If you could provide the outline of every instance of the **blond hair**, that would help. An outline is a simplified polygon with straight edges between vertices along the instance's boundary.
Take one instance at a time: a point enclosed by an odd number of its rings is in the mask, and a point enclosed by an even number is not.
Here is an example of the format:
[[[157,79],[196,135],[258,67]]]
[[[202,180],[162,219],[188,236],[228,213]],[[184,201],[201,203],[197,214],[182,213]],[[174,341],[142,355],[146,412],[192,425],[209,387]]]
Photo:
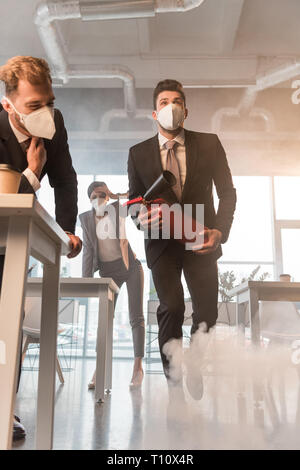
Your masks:
[[[33,85],[40,85],[44,83],[51,84],[52,81],[48,64],[44,59],[32,57],[33,56],[16,56],[9,59],[4,65],[0,67],[0,79],[5,85],[5,91],[7,95],[11,95],[17,90],[20,79],[24,79]]]

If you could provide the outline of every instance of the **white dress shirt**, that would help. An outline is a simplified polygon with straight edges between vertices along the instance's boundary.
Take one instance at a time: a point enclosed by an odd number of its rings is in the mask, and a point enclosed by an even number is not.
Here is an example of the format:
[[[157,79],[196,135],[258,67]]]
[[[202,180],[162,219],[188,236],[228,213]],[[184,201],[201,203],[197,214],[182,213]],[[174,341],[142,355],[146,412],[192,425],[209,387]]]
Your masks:
[[[184,128],[180,132],[173,140],[177,142],[177,144],[174,148],[175,155],[178,161],[182,188],[183,188],[185,182],[186,176],[186,156],[185,139]],[[159,133],[158,136],[160,149],[161,159],[163,170],[166,170],[167,151],[165,144],[169,139]]]
[[[105,217],[99,218],[95,215],[96,231],[98,242],[98,254],[100,262],[110,262],[122,258],[122,254],[120,246],[120,242],[116,236],[116,229],[115,225],[111,219],[107,214]]]
[[[23,174],[27,179],[33,188],[35,192],[41,187],[40,183],[33,171],[28,168],[26,168],[23,172]],[[13,132],[17,140],[20,144],[25,141],[28,140],[29,137],[24,134],[22,134],[19,130],[14,127],[10,119],[9,118],[9,122]]]

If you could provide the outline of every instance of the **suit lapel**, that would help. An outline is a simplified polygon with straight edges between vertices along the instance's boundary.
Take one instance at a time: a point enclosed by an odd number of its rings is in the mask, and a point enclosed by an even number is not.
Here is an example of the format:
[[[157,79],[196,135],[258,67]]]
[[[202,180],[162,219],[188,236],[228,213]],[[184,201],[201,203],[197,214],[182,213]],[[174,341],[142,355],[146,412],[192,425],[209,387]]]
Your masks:
[[[0,113],[0,138],[2,139],[3,143],[9,154],[10,162],[13,166],[23,172],[27,166],[27,162],[26,157],[11,128],[6,111],[2,110]]]
[[[93,238],[93,241],[94,253],[96,257],[97,260],[98,258],[98,247],[96,229],[95,214],[93,210],[90,211],[89,220],[89,226],[90,224],[89,231],[89,235],[90,233]]]
[[[190,183],[194,174],[194,170],[197,157],[197,142],[193,134],[189,131],[185,130],[185,137],[186,159],[186,176],[185,183],[183,188],[182,199],[183,200],[190,186]]]
[[[114,206],[116,215],[115,221],[116,231],[116,236],[119,240],[120,236],[120,211],[119,200],[111,204]]]
[[[13,166],[21,171],[24,171],[28,165],[26,157],[22,150],[22,149],[16,138],[14,134],[9,137],[9,138],[6,142],[6,148],[7,148],[12,160],[11,159],[12,163]]]
[[[158,134],[157,135],[153,137],[152,142],[152,168],[154,179],[155,180],[160,176],[163,171],[163,169],[161,159],[160,149],[159,145]]]

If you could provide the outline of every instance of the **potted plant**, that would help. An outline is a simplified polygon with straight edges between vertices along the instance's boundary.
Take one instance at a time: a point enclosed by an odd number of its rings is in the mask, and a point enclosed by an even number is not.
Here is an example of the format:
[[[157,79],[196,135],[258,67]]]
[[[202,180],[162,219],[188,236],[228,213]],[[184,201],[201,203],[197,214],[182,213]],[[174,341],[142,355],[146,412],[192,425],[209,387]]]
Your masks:
[[[236,304],[233,300],[233,296],[229,296],[229,291],[233,288],[247,280],[255,280],[264,281],[269,275],[269,273],[265,272],[258,277],[257,276],[261,267],[259,264],[249,275],[248,277],[244,277],[239,280],[233,270],[229,271],[219,272],[218,278],[219,280],[219,291],[218,314],[218,322],[230,325],[235,325]],[[151,312],[151,318],[153,323],[156,323],[156,310],[159,303],[155,289],[153,286],[149,292],[148,311],[148,316]],[[184,300],[186,306],[185,315],[185,324],[191,324],[192,306],[192,302],[190,296]]]
[[[263,272],[257,279],[256,277],[261,267],[259,264],[250,274],[248,277],[244,277],[240,280],[238,280],[236,275],[233,270],[229,271],[219,272],[219,294],[220,298],[219,307],[219,314],[218,321],[224,322],[230,325],[235,324],[235,311],[236,305],[233,301],[233,296],[229,295],[229,291],[238,285],[248,280],[254,280],[263,281],[269,276],[269,272]]]

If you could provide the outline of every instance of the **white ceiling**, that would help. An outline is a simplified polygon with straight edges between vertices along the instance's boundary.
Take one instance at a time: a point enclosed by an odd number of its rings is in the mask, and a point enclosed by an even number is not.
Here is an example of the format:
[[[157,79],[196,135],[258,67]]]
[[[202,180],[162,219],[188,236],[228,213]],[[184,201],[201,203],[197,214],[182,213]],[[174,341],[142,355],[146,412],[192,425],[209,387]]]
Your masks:
[[[300,7],[300,0],[205,0],[199,7],[184,13],[158,13],[152,18],[96,21],[85,21],[75,19],[56,22],[65,41],[69,64],[116,64],[128,67],[135,77],[137,87],[153,87],[160,78],[175,77],[187,85],[193,86],[210,85],[239,85],[244,86],[255,83],[257,75],[297,57],[300,53],[300,31],[299,27]],[[36,0],[2,0],[0,22],[0,62],[3,63],[7,58],[18,54],[25,55],[46,56],[33,20],[36,8],[40,1]],[[121,81],[116,79],[74,80],[63,86],[70,87],[107,87],[122,86]]]

